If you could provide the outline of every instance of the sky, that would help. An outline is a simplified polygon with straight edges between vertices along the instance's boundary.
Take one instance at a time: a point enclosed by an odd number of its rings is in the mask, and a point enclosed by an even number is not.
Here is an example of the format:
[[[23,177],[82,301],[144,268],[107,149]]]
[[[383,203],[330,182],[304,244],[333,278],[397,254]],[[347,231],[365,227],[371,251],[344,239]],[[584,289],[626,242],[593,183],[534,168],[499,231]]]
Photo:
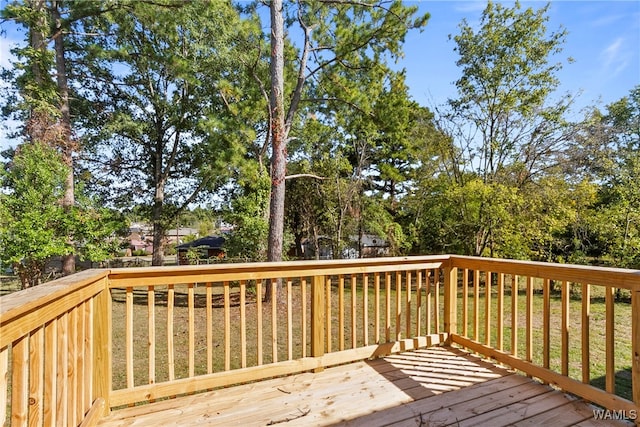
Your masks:
[[[633,87],[640,84],[640,1],[565,1],[552,1],[548,14],[547,31],[557,31],[562,25],[568,32],[562,53],[558,60],[572,57],[575,62],[565,65],[558,76],[561,83],[558,96],[564,93],[581,94],[575,101],[575,112],[577,121],[581,109],[593,105],[602,107],[627,95]],[[423,1],[410,3],[419,5],[420,12],[430,12],[431,18],[422,33],[415,32],[408,34],[405,45],[405,57],[399,65],[406,68],[407,82],[412,96],[419,104],[429,107],[441,105],[449,98],[457,97],[454,82],[461,76],[461,71],[455,64],[459,56],[454,52],[455,42],[447,38],[460,34],[459,24],[464,18],[473,28],[478,26],[486,1]],[[548,3],[540,1],[521,1],[523,8],[539,9]]]
[[[595,105],[600,108],[627,95],[633,87],[640,84],[640,0],[618,1],[593,1],[565,0],[551,2],[547,31],[557,31],[562,25],[568,32],[560,60],[572,57],[574,62],[566,65],[558,75],[561,83],[557,96],[567,93],[580,94],[575,103],[571,119],[578,120],[582,117],[581,109]],[[455,43],[448,37],[459,34],[459,24],[464,18],[472,26],[477,25],[487,1],[409,1],[405,3],[418,5],[420,13],[429,12],[431,17],[423,32],[411,31],[405,41],[405,55],[397,66],[406,69],[407,82],[412,98],[421,105],[432,108],[443,105],[450,98],[456,98],[455,82],[460,76],[460,71],[455,63],[458,58],[454,51]],[[0,37],[0,66],[8,67],[10,59],[9,48],[23,41],[24,34],[7,24],[3,24],[3,33]],[[0,128],[0,152],[16,142],[7,140]],[[523,7],[541,8],[547,3],[539,1],[521,1]],[[0,6],[4,7],[8,0],[0,0]],[[1,127],[12,124],[3,122]]]

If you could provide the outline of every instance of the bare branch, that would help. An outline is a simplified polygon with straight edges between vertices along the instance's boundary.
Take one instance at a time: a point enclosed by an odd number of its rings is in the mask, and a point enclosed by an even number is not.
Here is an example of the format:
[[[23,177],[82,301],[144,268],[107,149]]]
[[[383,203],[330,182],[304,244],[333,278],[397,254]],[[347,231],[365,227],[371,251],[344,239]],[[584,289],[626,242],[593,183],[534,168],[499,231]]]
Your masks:
[[[312,178],[320,180],[324,180],[328,178],[324,177],[321,177],[317,175],[305,173],[302,174],[297,174],[285,176],[285,180],[286,180],[305,177]]]

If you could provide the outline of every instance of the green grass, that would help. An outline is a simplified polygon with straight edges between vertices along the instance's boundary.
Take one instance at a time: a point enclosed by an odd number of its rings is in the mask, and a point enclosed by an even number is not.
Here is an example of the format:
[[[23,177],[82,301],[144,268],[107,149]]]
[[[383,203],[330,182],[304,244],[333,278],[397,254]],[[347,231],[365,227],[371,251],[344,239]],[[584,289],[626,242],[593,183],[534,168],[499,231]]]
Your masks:
[[[6,295],[21,290],[21,283],[18,277],[10,275],[12,276],[0,276],[0,296]]]

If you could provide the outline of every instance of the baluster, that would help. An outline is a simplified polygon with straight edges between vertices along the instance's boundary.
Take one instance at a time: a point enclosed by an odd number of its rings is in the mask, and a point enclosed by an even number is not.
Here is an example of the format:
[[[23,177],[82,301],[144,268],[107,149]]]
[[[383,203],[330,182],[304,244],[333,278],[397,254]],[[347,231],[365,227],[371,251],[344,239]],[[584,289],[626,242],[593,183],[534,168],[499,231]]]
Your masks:
[[[194,284],[190,283],[188,286],[188,355],[188,373],[189,377],[195,377],[195,307]]]
[[[474,289],[474,317],[473,321],[474,327],[474,340],[479,343],[479,336],[480,322],[479,317],[480,295],[480,271],[475,269],[473,273],[474,275],[473,281]]]
[[[173,381],[175,378],[175,358],[174,335],[174,315],[175,293],[175,288],[173,284],[169,284],[167,291],[167,325],[166,323],[167,331],[167,352],[168,374],[169,381]]]
[[[422,306],[422,291],[423,287],[422,284],[423,270],[417,270],[416,275],[416,306],[417,304],[416,313],[416,327],[415,332],[417,337],[421,336],[421,327],[422,311],[423,313]]]
[[[533,346],[533,277],[527,277],[526,282],[526,353],[525,360],[532,362]]]
[[[605,339],[606,343],[605,356],[605,390],[610,393],[615,393],[615,336],[614,332],[615,326],[615,319],[614,296],[615,289],[608,285],[605,289],[605,307],[606,312],[605,329]]]
[[[377,271],[374,275],[374,299],[375,311],[374,315],[375,319],[374,321],[375,333],[375,337],[374,337],[376,344],[380,344],[380,301],[380,275]]]
[[[562,318],[561,323],[561,371],[562,375],[567,376],[569,375],[569,295],[569,285],[566,280],[562,282],[561,297],[562,310],[561,311]]]
[[[246,369],[247,365],[247,336],[246,313],[246,280],[241,280],[240,283],[240,334],[241,356],[241,367]]]
[[[498,295],[497,306],[497,346],[498,350],[503,351],[504,345],[504,274],[500,272],[497,276],[497,291]]]
[[[206,314],[206,336],[207,358],[207,374],[213,373],[213,312],[212,283],[207,281],[206,286],[206,306],[205,310]]]
[[[550,293],[551,281],[548,279],[544,279],[543,284],[543,367],[548,369],[550,366]]]
[[[357,307],[356,303],[357,291],[357,278],[356,274],[351,274],[351,335],[352,349],[355,349],[357,346],[357,326],[356,322],[357,314]]]
[[[262,280],[258,279],[256,282],[256,319],[257,337],[256,335],[257,343],[257,365],[260,366],[263,364],[263,309]]]
[[[230,309],[230,281],[223,281],[224,317],[224,370],[227,371],[231,369],[231,332]]]
[[[293,344],[292,321],[292,281],[289,277],[287,280],[287,352],[288,360],[293,360]]]
[[[517,275],[512,275],[511,280],[511,324],[511,354],[517,357],[518,353],[518,309],[519,285],[518,281],[519,279]]]
[[[301,278],[301,330],[302,352],[302,356],[303,358],[307,357],[307,343],[308,339],[307,334],[307,283],[306,278]]]
[[[147,291],[148,325],[148,376],[149,384],[154,384],[156,380],[155,375],[156,370],[155,363],[155,290],[154,286],[149,286]]]
[[[133,287],[126,287],[125,306],[125,318],[126,332],[125,330],[126,348],[125,352],[126,360],[126,378],[127,388],[131,388],[134,387],[133,341],[133,326],[134,322],[133,315]]]
[[[590,315],[590,310],[591,288],[590,284],[582,284],[582,320],[581,325],[582,331],[582,352],[581,356],[582,374],[582,382],[586,384],[590,384]]]
[[[491,291],[492,283],[492,273],[488,271],[485,274],[485,345],[490,346],[491,342],[491,309],[492,289]]]
[[[43,358],[45,357],[44,346],[44,327],[40,327],[32,332],[28,339],[29,385],[29,392],[28,405],[29,409],[28,420],[30,426],[34,426],[41,425],[42,421],[43,401],[43,383],[44,367]],[[55,354],[48,356],[55,357]],[[75,406],[79,406],[76,402]],[[73,416],[77,416],[76,412]]]
[[[345,349],[345,337],[344,333],[345,323],[345,318],[344,287],[344,276],[339,274],[338,279],[338,342],[339,350],[341,351]]]
[[[364,273],[362,278],[363,282],[363,301],[362,305],[363,309],[363,322],[362,320],[363,328],[363,345],[368,347],[369,343],[369,335],[368,331],[369,313],[368,303],[369,275]]]
[[[463,289],[462,296],[462,332],[462,336],[467,337],[468,331],[468,274],[469,270],[465,267],[462,272],[463,275],[462,280],[462,285]]]
[[[411,338],[411,317],[412,313],[411,306],[412,301],[411,300],[412,287],[411,284],[412,276],[410,271],[407,271],[405,279],[406,283],[406,296],[405,300],[406,320],[406,338]]]
[[[395,331],[396,333],[395,340],[398,341],[401,339],[401,325],[402,303],[402,277],[400,272],[396,272],[395,279],[396,296],[395,303],[396,310],[395,323]]]

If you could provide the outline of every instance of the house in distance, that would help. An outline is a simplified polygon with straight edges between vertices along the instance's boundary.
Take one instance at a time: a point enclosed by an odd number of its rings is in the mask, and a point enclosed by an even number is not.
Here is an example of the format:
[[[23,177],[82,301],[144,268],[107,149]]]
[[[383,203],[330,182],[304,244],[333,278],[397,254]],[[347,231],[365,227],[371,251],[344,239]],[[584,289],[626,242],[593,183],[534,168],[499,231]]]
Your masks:
[[[186,265],[191,264],[190,258],[187,254],[191,251],[197,251],[198,259],[203,259],[220,258],[224,257],[225,253],[223,246],[225,241],[224,237],[212,236],[207,236],[176,246],[178,265]]]

